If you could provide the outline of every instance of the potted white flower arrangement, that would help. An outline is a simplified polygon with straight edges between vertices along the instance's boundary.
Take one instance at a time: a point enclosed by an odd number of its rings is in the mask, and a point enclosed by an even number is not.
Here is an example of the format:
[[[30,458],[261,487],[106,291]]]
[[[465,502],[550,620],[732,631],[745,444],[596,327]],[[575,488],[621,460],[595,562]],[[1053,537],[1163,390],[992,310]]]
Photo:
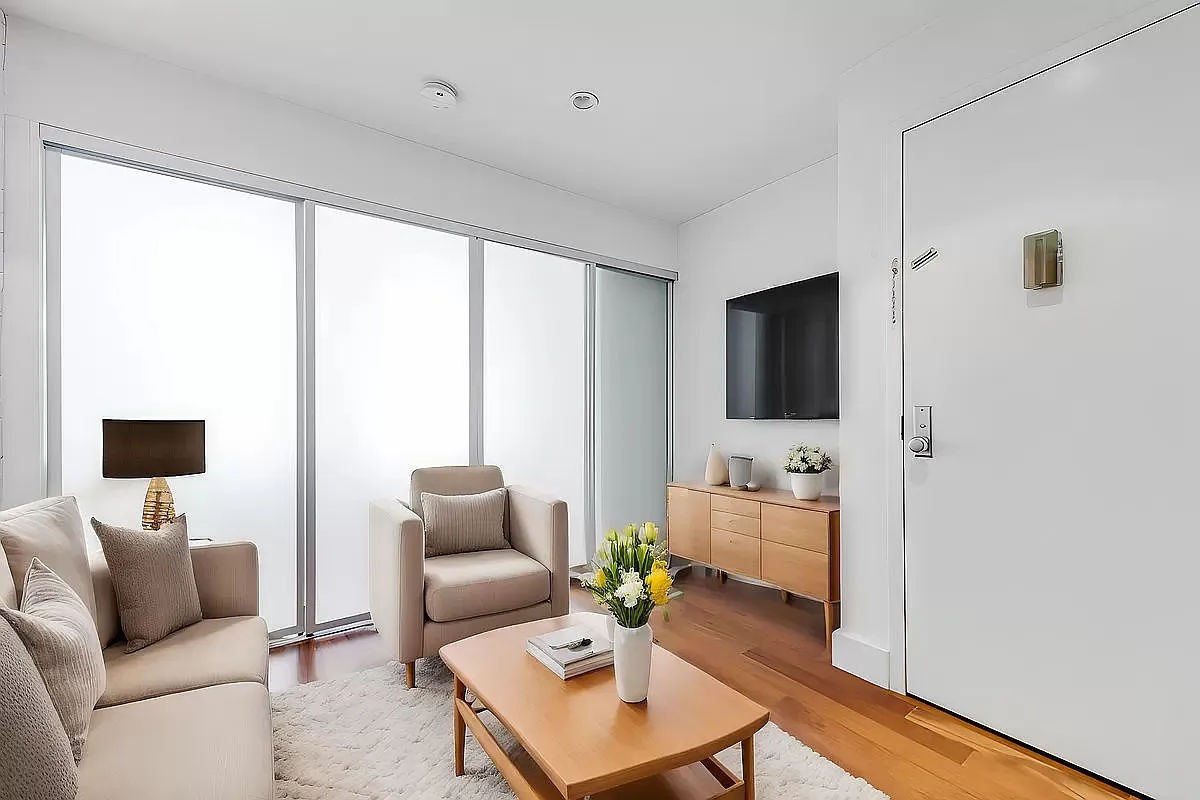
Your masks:
[[[783,469],[790,475],[792,492],[796,499],[807,500],[815,500],[820,497],[823,481],[823,473],[833,467],[833,458],[819,447],[802,444],[796,444],[789,449],[783,464]]]
[[[627,703],[644,702],[648,693],[653,634],[648,621],[654,608],[668,605],[672,591],[672,579],[667,569],[667,545],[659,540],[658,527],[650,521],[639,527],[631,524],[621,532],[610,530],[601,544],[591,565],[591,571],[579,578],[583,587],[591,592],[597,603],[612,615],[616,623],[613,638],[615,676],[618,696]]]

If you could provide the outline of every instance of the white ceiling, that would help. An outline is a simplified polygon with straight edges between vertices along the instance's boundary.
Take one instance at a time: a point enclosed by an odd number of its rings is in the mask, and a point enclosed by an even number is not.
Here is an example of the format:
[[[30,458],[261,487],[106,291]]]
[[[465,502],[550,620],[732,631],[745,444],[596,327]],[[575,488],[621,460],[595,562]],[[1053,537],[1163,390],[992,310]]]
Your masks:
[[[669,221],[683,221],[836,152],[836,77],[881,47],[924,24],[952,5],[954,0],[616,0],[586,3],[571,0],[341,0],[4,0],[7,12],[183,66],[574,192]],[[459,89],[460,105],[455,111],[433,111],[416,93],[429,78],[446,79]],[[569,95],[580,89],[597,93],[601,105],[584,113],[571,108]]]

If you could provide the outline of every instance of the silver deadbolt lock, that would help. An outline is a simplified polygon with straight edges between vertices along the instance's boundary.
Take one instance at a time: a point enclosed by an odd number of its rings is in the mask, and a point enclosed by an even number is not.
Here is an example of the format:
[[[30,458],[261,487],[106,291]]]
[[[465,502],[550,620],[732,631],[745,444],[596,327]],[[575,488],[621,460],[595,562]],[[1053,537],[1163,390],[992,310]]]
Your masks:
[[[907,441],[907,446],[914,456],[920,458],[933,458],[932,406],[914,406],[913,411],[914,435]]]

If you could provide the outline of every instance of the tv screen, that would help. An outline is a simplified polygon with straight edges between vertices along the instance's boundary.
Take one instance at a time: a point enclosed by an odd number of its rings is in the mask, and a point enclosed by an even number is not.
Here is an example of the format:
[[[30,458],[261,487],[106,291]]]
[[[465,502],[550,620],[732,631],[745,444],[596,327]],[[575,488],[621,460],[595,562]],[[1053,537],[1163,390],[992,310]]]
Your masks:
[[[838,274],[826,275],[727,300],[727,419],[836,419],[839,415],[838,326]]]

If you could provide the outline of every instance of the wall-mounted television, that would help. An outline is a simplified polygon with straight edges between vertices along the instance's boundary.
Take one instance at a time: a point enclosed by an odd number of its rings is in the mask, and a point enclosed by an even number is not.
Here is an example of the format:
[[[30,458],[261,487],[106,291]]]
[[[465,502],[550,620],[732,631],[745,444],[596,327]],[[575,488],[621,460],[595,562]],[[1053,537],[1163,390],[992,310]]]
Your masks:
[[[726,374],[727,419],[837,419],[839,414],[838,315],[838,277],[837,272],[727,300],[726,328],[727,348]]]

